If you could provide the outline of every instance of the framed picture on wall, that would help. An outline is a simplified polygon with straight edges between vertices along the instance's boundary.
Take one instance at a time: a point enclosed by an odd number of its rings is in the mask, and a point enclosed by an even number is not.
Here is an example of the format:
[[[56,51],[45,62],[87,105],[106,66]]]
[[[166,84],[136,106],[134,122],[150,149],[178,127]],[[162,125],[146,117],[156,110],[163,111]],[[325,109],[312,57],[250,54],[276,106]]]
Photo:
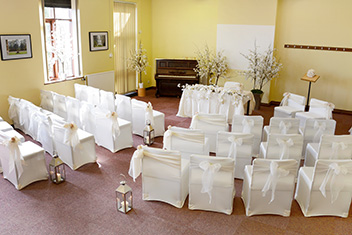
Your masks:
[[[108,50],[108,32],[106,31],[101,31],[99,32],[89,32],[90,52],[91,51],[97,51]]]
[[[2,60],[10,60],[21,59],[32,58],[31,39],[31,35],[29,34],[17,34],[15,35],[0,35],[0,39],[1,57]]]

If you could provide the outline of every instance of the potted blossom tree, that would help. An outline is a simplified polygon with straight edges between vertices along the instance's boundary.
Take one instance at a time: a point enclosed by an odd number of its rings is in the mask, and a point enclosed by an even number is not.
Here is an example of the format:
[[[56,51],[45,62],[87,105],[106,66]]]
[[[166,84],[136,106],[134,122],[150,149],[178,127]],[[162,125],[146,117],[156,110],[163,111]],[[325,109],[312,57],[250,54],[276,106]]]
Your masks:
[[[260,109],[260,105],[263,94],[264,93],[262,89],[265,84],[266,84],[274,78],[278,77],[280,69],[282,68],[282,64],[278,62],[276,58],[273,54],[274,50],[269,46],[265,52],[261,53],[257,52],[257,48],[256,44],[254,50],[250,50],[248,55],[243,55],[249,62],[248,70],[244,72],[245,79],[251,79],[253,82],[253,88],[251,91],[253,94],[256,102],[255,109],[258,110]]]
[[[149,66],[146,50],[142,48],[142,45],[140,41],[139,48],[136,50],[132,50],[131,53],[130,58],[128,58],[128,67],[129,69],[137,72],[139,76],[138,96],[143,97],[145,96],[145,90],[142,78],[142,75],[143,71],[146,75],[147,74],[146,69],[147,66]]]

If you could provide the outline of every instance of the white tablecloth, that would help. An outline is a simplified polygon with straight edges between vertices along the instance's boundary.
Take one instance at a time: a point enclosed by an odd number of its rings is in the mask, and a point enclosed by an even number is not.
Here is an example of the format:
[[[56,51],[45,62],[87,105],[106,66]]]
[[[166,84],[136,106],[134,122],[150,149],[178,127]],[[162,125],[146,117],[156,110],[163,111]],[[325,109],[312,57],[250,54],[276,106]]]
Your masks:
[[[255,105],[253,94],[249,91],[238,90],[230,89],[226,89],[222,87],[218,87],[211,85],[209,86],[198,84],[194,85],[187,85],[183,88],[183,92],[180,101],[177,116],[182,117],[192,117],[196,113],[206,113],[223,114],[226,116],[228,123],[232,123],[232,115],[244,115],[247,111],[247,102],[250,101],[249,113],[251,113]]]

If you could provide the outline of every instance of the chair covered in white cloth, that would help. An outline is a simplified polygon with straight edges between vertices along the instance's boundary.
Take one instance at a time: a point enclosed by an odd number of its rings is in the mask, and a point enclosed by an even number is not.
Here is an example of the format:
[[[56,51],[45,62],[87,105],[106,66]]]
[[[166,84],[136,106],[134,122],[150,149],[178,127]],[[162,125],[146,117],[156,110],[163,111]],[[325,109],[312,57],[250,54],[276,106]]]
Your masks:
[[[182,208],[189,191],[188,187],[189,169],[189,160],[181,159],[181,155],[179,151],[173,151],[149,147],[143,146],[138,146],[131,159],[129,171],[129,175],[135,180],[142,172],[142,196],[143,200],[154,201],[161,201],[172,205],[178,208]]]
[[[209,151],[211,152],[215,152],[216,150],[216,146],[217,132],[220,131],[228,131],[229,129],[226,119],[226,115],[216,114],[206,114],[198,113],[200,114],[195,114],[192,118],[192,120],[189,128],[192,129],[196,129],[203,130],[205,134],[205,135],[209,140]]]
[[[132,105],[131,98],[127,96],[118,94],[116,94],[115,97],[115,110],[119,117],[125,120],[132,122]]]
[[[272,117],[268,126],[264,126],[263,131],[263,136],[262,141],[267,141],[267,138],[270,133],[292,134],[298,134],[299,132],[299,120],[294,118],[274,117]]]
[[[269,134],[268,141],[266,142],[262,142],[260,146],[260,152],[259,157],[269,159],[278,159],[282,160],[287,159],[295,159],[298,161],[300,161],[302,157],[303,139],[302,135],[298,134]]]
[[[67,115],[66,100],[66,96],[60,94],[54,93],[53,94],[53,113],[54,113],[61,117],[65,119],[67,119]]]
[[[245,165],[250,165],[252,161],[253,136],[253,134],[238,133],[219,131],[217,137],[217,142],[216,157],[227,157],[235,160],[235,178],[243,179],[244,175],[244,169]]]
[[[309,111],[307,112],[302,112],[296,113],[295,117],[299,119],[300,121],[300,127],[304,127],[305,124],[307,119],[332,119],[332,112],[335,106],[331,103],[313,98],[310,100],[310,104]]]
[[[6,132],[7,131],[13,130],[13,128],[8,122],[1,120],[0,123],[0,131]]]
[[[8,180],[19,190],[34,182],[48,179],[48,173],[47,171],[43,148],[29,141],[23,143],[16,137],[7,134],[3,132],[0,135],[1,142],[0,147],[0,157],[1,163],[3,170],[3,177]]]
[[[9,139],[13,137],[16,137],[19,141],[20,143],[24,143],[25,141],[25,140],[24,136],[19,133],[15,130],[11,129],[13,130],[1,131],[0,129],[0,144],[2,140],[3,142],[5,138],[6,139]],[[2,171],[1,160],[0,162],[0,173],[4,172]],[[2,139],[1,137],[2,135]]]
[[[21,129],[24,133],[29,135],[36,139],[36,129],[35,127],[37,123],[36,124],[36,119],[35,117],[37,112],[40,112],[40,108],[36,106],[32,103],[26,100],[21,99],[20,103],[19,118],[20,125]]]
[[[297,184],[296,188],[295,199],[298,203],[305,217],[318,216],[331,216],[348,217],[352,195],[352,160],[317,160],[317,161],[314,167],[301,167],[299,171]]]
[[[235,194],[234,179],[234,159],[221,157],[215,157],[199,155],[190,155],[189,180],[189,201],[188,208],[192,210],[202,210],[220,212],[230,215],[233,210],[233,202]]]
[[[134,99],[132,99],[132,117],[133,133],[138,135],[143,136],[143,131],[146,125],[147,120],[149,120],[151,124],[152,127],[154,128],[155,136],[163,136],[163,135],[165,131],[165,117],[164,113],[154,110],[150,102],[148,103]]]
[[[20,98],[17,98],[10,96],[8,98],[9,107],[8,114],[9,117],[13,122],[14,127],[18,129],[22,129],[22,127],[20,124],[19,118],[20,112]]]
[[[264,118],[261,116],[250,116],[238,115],[234,115],[233,118],[232,123],[232,127],[231,132],[245,133],[249,133],[254,135],[253,145],[253,149],[252,150],[254,155],[260,154],[259,153],[259,149],[262,137],[262,133],[263,127]]]
[[[88,86],[75,83],[74,86],[75,94],[75,98],[76,98],[81,101],[84,101],[88,102],[88,95],[89,97],[88,90]]]
[[[336,121],[332,119],[328,120],[308,119],[304,127],[300,127],[299,132],[303,135],[304,141],[303,145],[302,156],[304,156],[306,151],[306,147],[308,143],[319,143],[320,141],[321,136],[324,134],[334,135],[335,133],[336,125]]]
[[[47,152],[52,156],[54,156],[54,150],[55,150],[54,146],[53,137],[52,126],[52,122],[51,118],[48,114],[41,112],[37,114],[40,121],[39,121],[37,133],[37,139],[42,145],[43,149]],[[62,122],[65,120],[61,120]]]
[[[97,106],[100,104],[100,90],[97,88],[91,86],[87,86],[88,100],[86,101]]]
[[[224,88],[227,89],[233,90],[236,91],[242,91],[243,89],[243,84],[239,82],[227,81],[224,84]]]
[[[100,108],[108,110],[112,112],[115,112],[115,98],[114,93],[102,90],[100,90],[100,102],[99,106]]]
[[[274,110],[274,117],[281,117],[294,118],[297,112],[304,112],[305,108],[306,97],[299,95],[287,92],[283,94],[283,98],[280,104],[280,106],[275,107]]]
[[[94,105],[85,101],[81,101],[80,114],[81,125],[83,130],[96,136],[96,121],[95,116],[93,113],[93,111],[95,107]]]
[[[352,135],[325,135],[325,134],[321,136],[320,143],[308,143],[307,146],[305,156],[305,166],[314,166],[317,159],[322,159],[337,160],[348,159],[352,159]]]
[[[75,98],[68,96],[66,98],[66,104],[67,116],[66,121],[75,123],[79,128],[82,128],[81,121],[80,113],[81,101]]]
[[[53,138],[55,146],[56,151],[62,161],[68,165],[71,169],[75,170],[81,166],[88,163],[92,163],[96,162],[95,140],[93,135],[87,132],[77,128],[76,124],[70,123],[64,123],[56,121],[53,121]]]
[[[250,216],[258,214],[274,214],[288,217],[290,214],[293,197],[298,166],[298,161],[293,159],[281,160],[255,159],[252,165],[247,165],[245,168],[245,174],[242,191],[242,200],[243,200],[247,216]]]
[[[209,155],[209,140],[205,136],[204,132],[201,130],[194,130],[185,128],[177,127],[169,127],[167,131],[164,133],[163,144],[163,148],[169,150],[177,150],[181,152],[182,158],[189,159],[190,155],[193,154]]]
[[[41,100],[40,107],[46,110],[53,112],[53,92],[51,91],[44,90],[40,90],[40,96]]]
[[[108,110],[104,110],[97,107],[93,109],[93,115],[95,116],[96,124],[96,129],[95,140],[97,144],[106,148],[112,152],[116,152],[121,149],[128,148],[133,146],[132,131],[132,126],[131,122],[118,118],[117,114]]]

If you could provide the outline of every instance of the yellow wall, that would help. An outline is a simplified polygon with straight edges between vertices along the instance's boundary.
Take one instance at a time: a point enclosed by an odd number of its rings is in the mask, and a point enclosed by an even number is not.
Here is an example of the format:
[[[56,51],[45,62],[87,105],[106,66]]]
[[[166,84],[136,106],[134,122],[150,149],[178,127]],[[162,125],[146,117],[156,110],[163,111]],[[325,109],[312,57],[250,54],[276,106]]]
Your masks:
[[[276,28],[276,36],[275,47],[278,48],[278,54],[284,66],[276,83],[272,83],[270,99],[277,101],[282,100],[282,94],[287,91],[307,96],[308,87],[308,83],[299,79],[310,69],[315,69],[316,73],[322,77],[314,84],[312,84],[311,97],[328,101],[334,103],[337,109],[352,110],[352,72],[351,68],[352,60],[352,52],[340,52],[309,50],[289,49],[283,49],[284,44],[295,44],[346,47],[352,48],[352,32],[351,28],[352,16],[350,12],[352,8],[352,1],[346,0],[331,1],[329,0],[310,0],[302,1],[280,0],[278,6],[278,12]]]

